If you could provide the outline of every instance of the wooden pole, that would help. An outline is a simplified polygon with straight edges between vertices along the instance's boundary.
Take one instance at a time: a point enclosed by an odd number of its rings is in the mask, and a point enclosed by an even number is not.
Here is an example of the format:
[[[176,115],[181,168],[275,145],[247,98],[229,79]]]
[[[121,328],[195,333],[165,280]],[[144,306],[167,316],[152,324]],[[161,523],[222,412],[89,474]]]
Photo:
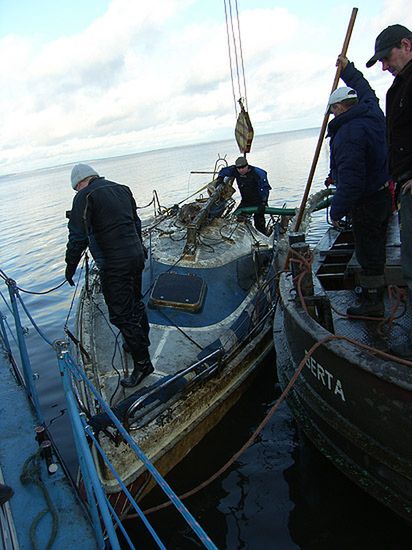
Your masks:
[[[294,229],[295,232],[299,231],[310,190],[323,142],[329,117],[329,112],[324,115],[323,122],[318,140],[317,145],[308,178],[298,215]],[[358,10],[355,6],[352,11],[352,12],[345,38],[342,49],[341,55],[347,56],[346,55]],[[331,91],[331,94],[337,87],[341,72],[341,63],[339,63],[336,72]]]

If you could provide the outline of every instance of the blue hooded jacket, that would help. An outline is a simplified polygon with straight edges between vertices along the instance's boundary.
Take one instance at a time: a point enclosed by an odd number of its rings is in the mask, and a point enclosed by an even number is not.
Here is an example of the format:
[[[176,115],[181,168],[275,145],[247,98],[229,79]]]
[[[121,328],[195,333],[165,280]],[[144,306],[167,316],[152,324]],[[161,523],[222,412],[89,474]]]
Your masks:
[[[271,188],[269,184],[266,171],[260,168],[249,165],[249,170],[246,174],[242,175],[239,173],[235,165],[225,167],[219,171],[218,179],[222,180],[226,177],[235,178],[237,184],[241,195],[243,206],[256,206],[267,203]]]
[[[379,190],[388,180],[387,149],[385,117],[379,105],[379,101],[369,84],[360,71],[356,69],[353,63],[349,63],[341,75],[342,80],[349,86],[357,91],[359,103],[334,118],[328,125],[328,135],[331,139],[330,144],[330,174],[336,185],[336,192],[333,198],[330,213],[331,219],[337,221],[347,214],[357,205],[367,201],[369,197]]]

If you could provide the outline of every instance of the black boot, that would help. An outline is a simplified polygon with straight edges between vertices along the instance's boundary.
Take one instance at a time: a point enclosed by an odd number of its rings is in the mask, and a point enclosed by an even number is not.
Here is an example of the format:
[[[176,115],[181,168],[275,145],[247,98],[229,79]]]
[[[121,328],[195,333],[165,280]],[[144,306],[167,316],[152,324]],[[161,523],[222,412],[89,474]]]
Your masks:
[[[362,288],[362,292],[360,298],[360,304],[356,306],[352,306],[347,309],[347,314],[351,316],[380,317],[384,317],[384,276],[382,275],[366,275],[362,274],[360,277],[360,283]]]
[[[360,304],[357,306],[352,306],[347,309],[347,314],[351,316],[360,316],[382,318],[385,314],[383,297],[384,287],[372,289],[370,288],[362,288],[362,293],[360,299]]]
[[[155,370],[149,358],[141,362],[134,362],[134,368],[132,374],[122,379],[120,382],[123,387],[134,387],[138,385],[145,377],[151,374]]]
[[[14,492],[12,488],[6,485],[0,483],[0,506],[4,505],[9,499],[13,496]]]

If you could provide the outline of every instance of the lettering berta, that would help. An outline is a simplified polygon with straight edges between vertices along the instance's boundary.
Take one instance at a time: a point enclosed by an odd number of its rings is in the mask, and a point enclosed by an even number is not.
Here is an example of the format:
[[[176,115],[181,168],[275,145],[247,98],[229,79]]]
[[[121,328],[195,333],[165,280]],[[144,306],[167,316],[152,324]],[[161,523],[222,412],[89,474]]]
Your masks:
[[[338,395],[344,402],[346,401],[341,381],[333,376],[327,369],[319,364],[313,357],[309,357],[306,362],[306,366],[307,366],[314,377],[318,380],[322,382],[323,386],[334,393],[334,395]],[[306,349],[304,353],[307,353]]]

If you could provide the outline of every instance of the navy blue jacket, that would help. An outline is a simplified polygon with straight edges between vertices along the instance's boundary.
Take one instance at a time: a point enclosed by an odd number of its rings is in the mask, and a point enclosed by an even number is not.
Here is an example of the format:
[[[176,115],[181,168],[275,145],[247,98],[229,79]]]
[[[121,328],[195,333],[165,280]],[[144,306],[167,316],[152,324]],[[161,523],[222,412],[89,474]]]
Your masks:
[[[335,117],[328,125],[328,135],[331,139],[330,144],[330,174],[336,185],[336,192],[333,198],[330,213],[331,219],[337,221],[347,214],[358,204],[365,202],[388,181],[387,148],[385,118],[375,93],[360,71],[356,69],[353,63],[349,63],[341,75],[342,80],[349,86],[357,91],[359,103],[353,106],[347,111]]]
[[[83,251],[89,246],[91,254],[100,268],[104,267],[105,262],[113,259],[140,256],[144,255],[141,240],[141,223],[136,211],[136,204],[131,191],[127,186],[121,185],[101,177],[96,177],[90,181],[89,185],[78,192],[74,198],[68,226],[69,234],[66,252],[66,263],[77,266]]]
[[[257,206],[261,204],[266,204],[269,196],[269,192],[271,188],[268,182],[267,176],[267,172],[260,168],[249,165],[249,170],[245,175],[241,175],[238,171],[235,165],[225,167],[219,171],[218,179],[223,181],[224,177],[235,178],[242,198],[242,206]]]

